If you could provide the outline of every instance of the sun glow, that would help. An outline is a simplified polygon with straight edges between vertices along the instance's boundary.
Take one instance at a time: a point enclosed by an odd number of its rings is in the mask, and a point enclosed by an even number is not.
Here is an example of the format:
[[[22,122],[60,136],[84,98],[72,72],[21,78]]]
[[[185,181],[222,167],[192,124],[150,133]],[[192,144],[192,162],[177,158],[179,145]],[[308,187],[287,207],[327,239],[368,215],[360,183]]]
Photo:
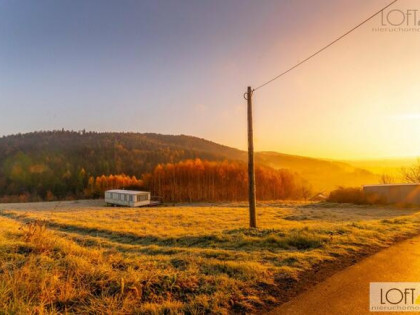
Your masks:
[[[420,120],[420,113],[408,113],[406,114],[402,114],[394,116],[394,119],[403,121]]]

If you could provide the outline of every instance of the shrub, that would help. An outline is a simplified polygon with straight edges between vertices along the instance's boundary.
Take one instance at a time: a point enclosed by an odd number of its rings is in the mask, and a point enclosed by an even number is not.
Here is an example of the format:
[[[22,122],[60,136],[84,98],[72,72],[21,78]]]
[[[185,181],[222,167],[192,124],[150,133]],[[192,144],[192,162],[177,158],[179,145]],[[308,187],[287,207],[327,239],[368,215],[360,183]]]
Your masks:
[[[372,193],[365,193],[362,188],[356,187],[339,187],[339,188],[331,192],[327,200],[328,202],[343,203],[364,204],[382,204],[386,203],[384,199],[380,196],[376,194]]]
[[[351,188],[339,187],[339,188],[331,192],[327,200],[328,202],[344,203],[365,204],[366,202],[366,197],[362,189],[360,188]]]

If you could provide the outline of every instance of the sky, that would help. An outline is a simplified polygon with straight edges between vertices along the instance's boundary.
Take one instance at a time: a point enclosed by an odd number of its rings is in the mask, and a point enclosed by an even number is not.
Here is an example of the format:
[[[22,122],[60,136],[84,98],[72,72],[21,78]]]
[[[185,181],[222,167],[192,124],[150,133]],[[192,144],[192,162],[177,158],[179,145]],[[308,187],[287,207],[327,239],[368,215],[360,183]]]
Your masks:
[[[246,117],[246,101],[242,98],[247,86],[258,86],[310,55],[350,29],[392,1],[378,0],[260,0],[169,0],[117,1],[99,0],[46,0],[30,1],[0,0],[0,135],[51,129],[149,132],[192,135],[241,149],[247,148]],[[359,159],[412,156],[420,156],[420,91],[418,81],[420,73],[420,25],[414,25],[414,18],[420,19],[420,2],[413,0],[401,0],[391,8],[305,64],[254,93],[254,118],[255,150],[272,151],[308,156],[341,159]],[[408,20],[396,31],[390,23],[399,24]]]

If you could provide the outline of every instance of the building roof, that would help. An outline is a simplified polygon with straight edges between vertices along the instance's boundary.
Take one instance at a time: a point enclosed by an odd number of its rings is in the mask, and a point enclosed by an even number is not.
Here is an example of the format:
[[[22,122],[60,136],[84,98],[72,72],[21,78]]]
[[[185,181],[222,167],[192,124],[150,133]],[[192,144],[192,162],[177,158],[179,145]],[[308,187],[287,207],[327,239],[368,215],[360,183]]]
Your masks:
[[[118,193],[130,195],[135,195],[143,193],[149,193],[151,192],[141,191],[125,190],[120,189],[116,189],[114,190],[107,190],[106,192],[114,193]]]

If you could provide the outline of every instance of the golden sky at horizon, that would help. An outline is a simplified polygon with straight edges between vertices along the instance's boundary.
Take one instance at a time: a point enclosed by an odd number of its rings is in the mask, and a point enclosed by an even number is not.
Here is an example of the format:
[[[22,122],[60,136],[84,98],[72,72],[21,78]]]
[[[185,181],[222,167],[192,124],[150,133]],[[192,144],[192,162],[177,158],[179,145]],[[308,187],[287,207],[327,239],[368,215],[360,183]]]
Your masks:
[[[419,87],[420,67],[420,25],[407,32],[388,32],[389,26],[381,26],[381,16],[378,17],[299,68],[255,93],[255,127],[256,149],[261,151],[268,150],[310,156],[343,159],[359,159],[394,157],[420,156],[420,91]],[[326,29],[322,22],[307,30],[310,37],[297,35],[291,46],[296,53],[295,61],[299,61],[338,35],[342,34],[385,3],[384,1],[372,1],[363,5],[359,3],[357,8],[335,18],[334,24]],[[388,18],[395,23],[400,17],[400,12],[407,14],[407,10],[419,9],[419,12],[410,11],[420,22],[420,3],[413,1],[402,1],[391,8],[396,11]],[[274,69],[284,69],[293,64],[293,58],[289,57],[286,61],[277,60],[278,67],[271,67],[274,74]],[[383,27],[386,31],[378,32],[376,27]],[[340,5],[336,5],[339,13]],[[279,50],[283,48],[279,43]]]

